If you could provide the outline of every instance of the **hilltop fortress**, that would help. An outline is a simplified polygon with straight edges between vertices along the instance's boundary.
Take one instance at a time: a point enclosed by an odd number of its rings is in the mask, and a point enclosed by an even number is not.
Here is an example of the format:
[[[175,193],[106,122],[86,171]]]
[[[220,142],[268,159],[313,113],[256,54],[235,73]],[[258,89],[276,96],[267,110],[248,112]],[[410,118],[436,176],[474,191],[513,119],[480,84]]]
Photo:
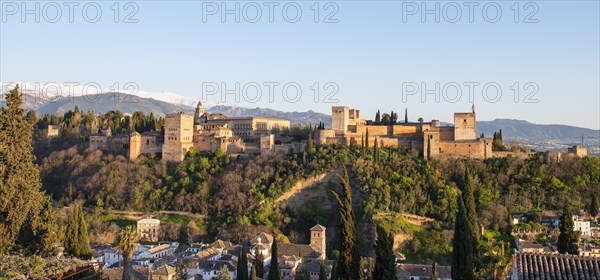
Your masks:
[[[192,147],[199,151],[210,151],[214,152],[218,149],[228,154],[267,154],[272,153],[285,154],[305,151],[306,141],[281,143],[275,140],[274,130],[290,129],[290,120],[265,117],[230,117],[220,114],[205,113],[203,103],[199,102],[193,115],[184,113],[166,114],[163,134],[158,132],[134,132],[128,135],[111,135],[110,130],[104,130],[100,133],[90,136],[90,147],[94,149],[125,152],[130,159],[137,159],[140,155],[162,153],[162,161],[181,162]],[[488,138],[478,137],[476,133],[476,117],[474,106],[472,112],[454,114],[454,126],[441,126],[439,120],[385,124],[376,123],[362,118],[359,110],[343,106],[334,106],[332,110],[332,129],[317,129],[312,136],[316,145],[339,144],[349,145],[364,143],[370,147],[374,147],[375,141],[381,147],[405,147],[419,151],[425,159],[445,157],[464,157],[484,159],[492,156],[492,140]]]
[[[471,113],[454,113],[454,126],[441,126],[439,120],[434,120],[430,122],[402,123],[387,125],[376,124],[361,118],[359,110],[343,106],[332,107],[332,128],[317,130],[315,136],[315,142],[321,145],[325,144],[340,143],[347,145],[354,143],[359,144],[364,143],[371,147],[377,142],[380,147],[405,147],[420,151],[425,159],[448,156],[477,158],[482,159],[492,157],[492,139],[478,137],[476,133],[476,117],[474,106]]]

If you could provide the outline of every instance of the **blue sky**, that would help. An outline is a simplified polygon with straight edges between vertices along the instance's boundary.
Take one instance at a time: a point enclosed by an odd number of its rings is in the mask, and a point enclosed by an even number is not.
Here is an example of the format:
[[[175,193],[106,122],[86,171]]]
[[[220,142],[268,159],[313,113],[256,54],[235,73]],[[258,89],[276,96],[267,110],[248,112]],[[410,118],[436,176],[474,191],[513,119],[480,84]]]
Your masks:
[[[276,2],[272,24],[268,17],[269,2],[247,2],[153,1],[135,2],[137,23],[124,23],[126,15],[133,11],[133,6],[125,7],[125,2],[119,2],[118,23],[114,22],[115,1],[98,1],[102,15],[96,23],[86,22],[96,16],[90,8],[86,19],[82,14],[83,2],[74,7],[73,23],[69,22],[68,7],[58,1],[63,15],[53,24],[54,9],[45,2],[2,1],[0,25],[0,81],[57,82],[97,82],[105,89],[116,83],[135,82],[141,90],[152,92],[172,92],[198,100],[206,83],[224,84],[230,89],[240,82],[240,95],[245,85],[251,100],[255,95],[255,84],[261,85],[262,97],[256,102],[236,101],[233,95],[226,95],[226,102],[248,107],[266,107],[288,111],[316,111],[330,113],[332,105],[344,105],[361,109],[364,117],[371,118],[377,110],[403,112],[407,107],[411,119],[424,118],[451,121],[453,112],[471,110],[466,83],[475,82],[474,98],[479,120],[502,118],[522,119],[537,123],[558,123],[600,129],[600,9],[598,1],[548,1],[528,2],[500,1],[487,6],[487,17],[483,16],[485,1],[473,7],[473,23],[468,18],[468,3],[456,2],[463,15],[453,23],[456,6],[450,2],[350,1],[318,2],[319,22],[314,22],[315,1],[297,1],[288,5],[288,18],[283,16],[282,7],[289,2]],[[302,95],[295,103],[283,99],[282,86],[295,82],[302,90]],[[235,22],[234,15],[227,15],[223,24],[221,16],[223,2],[229,10],[240,4],[240,23]],[[28,14],[22,23],[22,2],[31,10],[40,3],[40,22],[36,24],[34,15]],[[434,15],[426,15],[424,23],[421,18],[422,8],[433,9],[437,3],[440,8],[440,23],[435,22]],[[435,102],[435,94],[426,95],[425,103],[421,101],[422,86],[432,90],[438,82],[440,102]],[[336,103],[327,103],[322,99],[335,87],[323,88],[328,82],[337,85]],[[274,92],[273,103],[269,101],[267,82],[279,83]],[[407,96],[407,85],[417,85],[420,92]],[[262,15],[256,23],[252,23],[256,6],[261,7]],[[319,102],[314,102],[314,83],[320,83]],[[536,103],[524,103],[525,96],[534,91]],[[457,102],[450,102],[456,95],[456,86],[460,87],[463,96]],[[494,103],[495,85],[501,88],[502,96]],[[291,24],[297,7],[303,12],[298,21]],[[514,102],[515,82],[520,86],[518,102]],[[210,102],[222,101],[218,94],[205,97]],[[322,22],[335,9],[333,23]],[[220,8],[215,15],[208,15],[208,9],[215,6]],[[503,14],[494,22],[496,7]],[[420,9],[413,15],[408,12],[416,5]],[[488,84],[487,100],[481,90]],[[533,13],[529,20],[538,23],[526,23],[526,16]],[[290,90],[287,95],[293,99],[296,91]],[[14,2],[20,10],[13,13]],[[515,23],[515,10],[520,14]]]

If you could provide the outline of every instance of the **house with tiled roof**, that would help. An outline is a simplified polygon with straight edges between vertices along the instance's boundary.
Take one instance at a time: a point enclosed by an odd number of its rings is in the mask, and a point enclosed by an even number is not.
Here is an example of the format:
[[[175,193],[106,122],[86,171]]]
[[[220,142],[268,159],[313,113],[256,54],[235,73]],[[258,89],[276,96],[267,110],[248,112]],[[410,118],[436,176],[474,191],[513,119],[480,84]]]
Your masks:
[[[152,272],[152,280],[175,280],[176,278],[176,269],[168,265],[163,265]]]
[[[579,256],[560,254],[527,253],[517,252],[513,259],[513,270],[511,280],[529,280],[546,279],[561,280],[584,279],[600,279],[600,258]]]
[[[310,260],[305,260],[297,266],[296,272],[304,273],[304,274],[309,276],[310,280],[318,280],[320,276],[321,262],[320,260],[312,260],[308,259]],[[327,279],[330,279],[331,277],[334,261],[332,260],[324,260],[323,262],[327,276]]]

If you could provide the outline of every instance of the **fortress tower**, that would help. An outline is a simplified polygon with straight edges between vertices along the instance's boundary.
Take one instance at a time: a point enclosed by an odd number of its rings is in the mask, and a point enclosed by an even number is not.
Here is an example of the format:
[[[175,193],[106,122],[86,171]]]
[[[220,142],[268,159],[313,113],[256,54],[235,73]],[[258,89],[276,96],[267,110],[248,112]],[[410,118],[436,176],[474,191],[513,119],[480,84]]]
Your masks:
[[[130,134],[129,143],[129,158],[130,160],[134,160],[138,158],[141,152],[141,135],[137,132],[135,131]]]
[[[332,107],[332,129],[337,133],[346,133],[348,128],[350,115],[349,112],[349,107],[345,106],[336,106]]]
[[[174,114],[167,114],[165,117],[165,123],[164,128],[165,132],[164,139],[164,143],[162,149],[162,161],[181,161],[184,159],[185,155],[190,148],[193,147],[193,132],[194,118],[191,114],[179,113]]]
[[[476,129],[476,116],[474,112],[470,113],[454,113],[454,141],[469,140],[477,140]]]
[[[321,254],[321,259],[325,259],[326,255],[326,228],[324,227],[319,224],[318,224],[310,229],[311,235],[310,246]]]

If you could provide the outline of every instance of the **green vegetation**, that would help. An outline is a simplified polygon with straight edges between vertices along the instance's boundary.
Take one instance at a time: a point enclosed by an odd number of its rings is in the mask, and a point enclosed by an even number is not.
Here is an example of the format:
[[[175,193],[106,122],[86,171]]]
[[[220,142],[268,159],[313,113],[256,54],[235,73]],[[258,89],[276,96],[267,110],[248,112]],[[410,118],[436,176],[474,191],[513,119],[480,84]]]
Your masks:
[[[463,280],[470,280],[475,279],[476,261],[477,261],[475,253],[476,251],[476,246],[471,227],[468,215],[468,211],[463,200],[462,196],[458,201],[458,213],[456,219],[453,242],[452,263],[452,279]]]
[[[132,258],[136,248],[138,240],[140,239],[140,235],[137,230],[134,226],[127,226],[119,232],[118,239],[118,245],[122,253],[123,257],[123,269],[122,278],[125,280],[131,280]]]
[[[72,256],[85,259],[89,259],[91,256],[91,251],[89,243],[88,236],[87,226],[84,217],[81,204],[78,203],[73,205],[71,210],[68,216],[68,220],[67,225],[65,231],[65,239],[63,243],[65,248],[66,252]]]
[[[397,279],[396,274],[396,265],[395,258],[392,247],[393,247],[393,236],[386,231],[382,226],[376,226],[377,236],[375,244],[375,248],[376,260],[373,279],[378,280],[390,280]]]
[[[572,214],[568,202],[565,202],[562,215],[560,219],[560,224],[559,228],[560,230],[560,234],[558,238],[557,246],[557,250],[562,254],[566,254],[577,255],[579,253],[577,244],[578,242],[578,237],[574,229],[574,223]]]
[[[341,252],[337,268],[336,275],[337,279],[358,280],[360,267],[359,259],[359,255],[357,251],[357,241],[355,220],[353,208],[353,198],[348,171],[344,165],[343,171],[343,175],[338,175],[343,187],[342,192],[338,193],[332,190],[332,194],[338,203],[340,208],[340,225]]]
[[[0,254],[13,253],[47,255],[51,255],[55,244],[58,240],[57,214],[51,205],[50,200],[41,190],[40,173],[37,165],[33,162],[35,158],[32,152],[32,147],[31,143],[33,130],[32,125],[25,117],[24,110],[20,107],[23,103],[18,85],[5,95],[7,108],[0,108]]]
[[[278,261],[277,242],[278,244],[277,238],[275,238],[271,246],[271,260],[270,267],[268,275],[267,280],[279,280],[281,279],[280,270],[279,266]]]

